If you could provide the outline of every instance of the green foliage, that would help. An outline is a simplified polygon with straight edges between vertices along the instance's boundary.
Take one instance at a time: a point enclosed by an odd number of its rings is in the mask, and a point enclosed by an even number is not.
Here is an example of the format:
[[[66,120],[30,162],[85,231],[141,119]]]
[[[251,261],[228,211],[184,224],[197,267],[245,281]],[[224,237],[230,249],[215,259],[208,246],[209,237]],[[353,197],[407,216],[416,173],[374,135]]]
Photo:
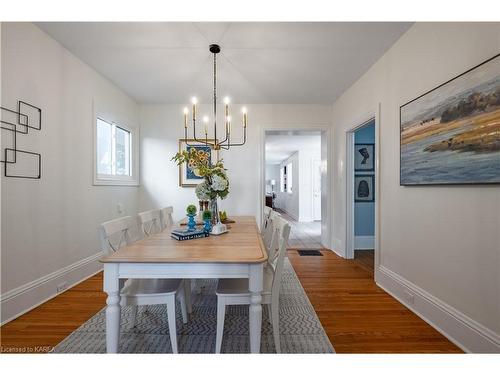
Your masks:
[[[186,209],[186,213],[189,215],[196,215],[197,211],[197,207],[195,205],[191,204],[189,205],[188,205]]]
[[[205,210],[204,212],[203,210],[202,216],[203,220],[211,220],[212,218],[212,212],[209,210]]]

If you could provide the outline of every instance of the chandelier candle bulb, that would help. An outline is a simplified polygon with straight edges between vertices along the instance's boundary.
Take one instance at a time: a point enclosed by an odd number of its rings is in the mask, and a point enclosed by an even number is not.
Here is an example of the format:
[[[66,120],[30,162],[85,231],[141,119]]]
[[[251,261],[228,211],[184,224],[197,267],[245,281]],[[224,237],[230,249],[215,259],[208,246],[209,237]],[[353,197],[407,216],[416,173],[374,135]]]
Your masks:
[[[243,118],[243,122],[245,129],[247,126],[247,111],[246,107],[244,107],[242,108]]]
[[[193,117],[193,121],[195,121],[196,117],[196,106],[197,102],[198,102],[196,97],[193,97],[192,100],[192,107]]]
[[[188,109],[186,106],[183,111],[184,115],[184,127],[187,128],[188,124]]]
[[[208,132],[208,124],[207,126],[209,119],[209,117],[208,116],[204,116],[203,119],[204,124],[205,136],[207,136]]]

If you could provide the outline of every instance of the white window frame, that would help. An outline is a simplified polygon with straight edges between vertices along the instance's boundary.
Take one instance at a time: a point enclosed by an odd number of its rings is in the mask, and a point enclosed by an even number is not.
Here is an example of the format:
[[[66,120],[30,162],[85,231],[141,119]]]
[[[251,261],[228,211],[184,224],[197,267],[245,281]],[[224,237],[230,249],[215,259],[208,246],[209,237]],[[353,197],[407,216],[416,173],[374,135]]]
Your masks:
[[[130,126],[121,121],[115,121],[112,115],[96,112],[93,117],[93,159],[93,185],[100,186],[139,186],[139,128]],[[131,176],[107,175],[98,174],[97,161],[97,120],[99,119],[122,129],[130,133],[130,166]]]

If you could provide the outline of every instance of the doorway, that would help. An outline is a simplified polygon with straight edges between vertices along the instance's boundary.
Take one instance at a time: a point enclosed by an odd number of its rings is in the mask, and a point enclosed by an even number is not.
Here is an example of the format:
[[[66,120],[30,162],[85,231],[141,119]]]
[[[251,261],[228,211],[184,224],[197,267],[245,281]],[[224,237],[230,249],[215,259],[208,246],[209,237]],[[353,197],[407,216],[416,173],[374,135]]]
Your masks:
[[[315,249],[330,248],[329,222],[329,188],[329,175],[326,167],[328,158],[328,130],[265,130],[263,135],[264,153],[263,200],[264,204],[276,210],[290,223],[292,228],[288,247],[295,249]]]
[[[376,116],[372,115],[361,121],[347,131],[346,136],[347,141],[346,148],[346,204],[346,258],[355,260],[374,271],[378,265],[378,235],[378,188],[379,184],[378,177],[378,163],[377,120]]]

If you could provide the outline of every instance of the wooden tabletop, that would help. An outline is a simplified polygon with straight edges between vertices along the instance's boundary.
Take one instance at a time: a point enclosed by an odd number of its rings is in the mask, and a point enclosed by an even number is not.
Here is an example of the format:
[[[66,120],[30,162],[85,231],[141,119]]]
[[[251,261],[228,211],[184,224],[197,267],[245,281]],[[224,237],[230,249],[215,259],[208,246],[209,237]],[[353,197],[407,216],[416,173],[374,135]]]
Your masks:
[[[101,263],[262,263],[268,259],[256,223],[254,216],[236,216],[235,223],[227,225],[229,232],[218,236],[182,241],[178,241],[170,237],[171,228],[167,228],[164,232],[147,237],[100,259]]]

